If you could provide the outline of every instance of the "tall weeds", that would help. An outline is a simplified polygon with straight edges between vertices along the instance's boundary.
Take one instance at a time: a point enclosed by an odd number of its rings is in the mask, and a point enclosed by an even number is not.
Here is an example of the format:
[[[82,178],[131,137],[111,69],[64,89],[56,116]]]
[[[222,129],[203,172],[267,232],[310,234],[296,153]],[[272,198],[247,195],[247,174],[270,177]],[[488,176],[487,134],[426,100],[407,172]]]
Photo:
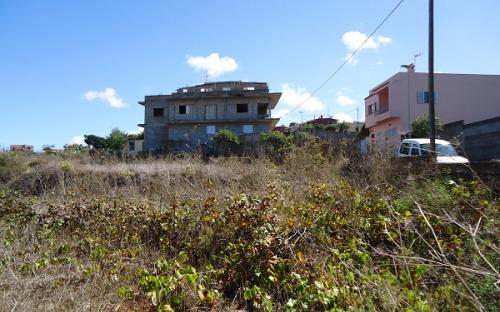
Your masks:
[[[452,311],[473,310],[498,311],[500,261],[498,202],[482,183],[452,178],[430,166],[395,163],[380,153],[362,158],[348,148],[309,142],[288,154],[279,165],[265,159],[217,158],[207,164],[194,157],[154,159],[129,161],[55,155],[2,155],[0,205],[0,311],[72,310],[135,311],[160,310],[275,310],[298,311],[342,310],[419,311],[442,310]]]

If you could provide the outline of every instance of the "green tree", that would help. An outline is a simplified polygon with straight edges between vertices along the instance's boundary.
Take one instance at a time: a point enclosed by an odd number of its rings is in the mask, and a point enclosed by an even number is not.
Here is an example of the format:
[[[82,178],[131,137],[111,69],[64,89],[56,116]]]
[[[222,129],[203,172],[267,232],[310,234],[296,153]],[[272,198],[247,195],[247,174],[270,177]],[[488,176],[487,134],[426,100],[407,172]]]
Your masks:
[[[328,124],[330,125],[326,125],[324,129],[330,131],[337,131],[338,129],[338,125],[336,124]]]
[[[127,142],[128,138],[127,134],[117,128],[114,128],[108,136],[107,138],[106,136],[107,146],[108,148],[113,151],[120,151],[122,150],[125,143]]]
[[[97,150],[102,150],[107,148],[107,141],[105,138],[94,135],[84,135],[84,142],[90,147]]]
[[[370,133],[368,128],[366,128],[365,124],[363,124],[357,135],[358,137],[358,138],[362,139],[369,136]]]
[[[128,140],[143,140],[144,138],[144,132],[143,131],[136,134],[128,134]]]
[[[429,116],[430,115],[426,114],[424,115],[416,118],[412,123],[412,137],[417,138],[428,138],[430,135],[430,129]],[[442,130],[443,126],[441,121],[440,121],[439,117],[436,117],[435,122],[436,127],[436,131]]]
[[[348,123],[344,122],[343,122],[339,124],[338,123],[338,128],[339,132],[345,132],[350,128]]]

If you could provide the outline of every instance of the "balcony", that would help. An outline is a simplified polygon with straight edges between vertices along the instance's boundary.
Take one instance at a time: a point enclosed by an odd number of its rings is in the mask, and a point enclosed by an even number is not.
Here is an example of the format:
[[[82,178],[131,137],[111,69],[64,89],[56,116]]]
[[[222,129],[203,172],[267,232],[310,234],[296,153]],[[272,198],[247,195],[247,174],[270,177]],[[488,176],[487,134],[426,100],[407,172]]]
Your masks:
[[[392,114],[388,107],[382,110],[378,111],[373,114],[366,116],[365,121],[366,127],[371,127],[376,125],[388,119],[398,117],[393,112]]]

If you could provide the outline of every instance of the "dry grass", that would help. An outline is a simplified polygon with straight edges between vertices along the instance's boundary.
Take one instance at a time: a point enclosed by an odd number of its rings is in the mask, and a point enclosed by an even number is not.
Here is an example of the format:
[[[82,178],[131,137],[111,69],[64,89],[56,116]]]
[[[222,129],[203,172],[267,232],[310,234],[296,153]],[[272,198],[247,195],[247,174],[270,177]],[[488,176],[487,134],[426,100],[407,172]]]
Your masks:
[[[147,278],[175,276],[169,270],[158,268],[154,261],[163,259],[179,273],[196,271],[196,283],[189,284],[187,277],[177,280],[174,290],[157,305],[176,304],[177,296],[183,297],[178,310],[230,310],[259,308],[264,310],[269,299],[275,310],[285,310],[292,299],[298,303],[294,310],[320,310],[333,307],[342,309],[426,311],[432,309],[460,310],[465,309],[489,310],[497,308],[499,272],[498,201],[476,183],[460,182],[452,186],[433,170],[397,165],[380,153],[362,159],[347,150],[319,144],[311,144],[295,150],[279,166],[266,159],[218,158],[206,163],[195,157],[134,160],[126,162],[115,159],[94,159],[83,156],[13,154],[5,157],[0,177],[0,311],[155,311],[152,286],[143,284]],[[215,300],[207,299],[210,290],[218,294]]]

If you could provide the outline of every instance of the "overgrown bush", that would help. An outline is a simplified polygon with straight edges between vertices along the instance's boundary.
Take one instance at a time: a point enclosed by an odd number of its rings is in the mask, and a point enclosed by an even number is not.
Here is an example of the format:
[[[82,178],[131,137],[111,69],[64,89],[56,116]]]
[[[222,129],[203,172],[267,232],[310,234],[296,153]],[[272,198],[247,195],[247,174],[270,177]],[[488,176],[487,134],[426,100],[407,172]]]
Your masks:
[[[345,122],[340,122],[342,123],[338,124],[338,130],[341,132],[346,132],[349,128],[349,124]]]
[[[412,122],[412,134],[411,132],[412,137],[417,138],[428,138],[430,135],[430,124],[429,115],[427,114],[422,115],[424,116],[418,117]],[[435,125],[436,131],[442,130],[443,126],[442,122],[440,121],[439,117],[436,116],[435,121]]]
[[[239,144],[242,142],[241,141],[238,135],[232,131],[228,129],[221,129],[214,135],[213,139],[216,143],[221,144],[226,143]]]
[[[265,150],[268,155],[274,160],[279,161],[283,161],[284,156],[293,149],[292,136],[284,134],[280,132],[273,131],[266,133],[262,133],[259,138],[259,142],[264,145]]]
[[[102,164],[78,162],[53,156],[31,156],[27,178],[40,183],[49,169],[54,181],[52,187],[42,188],[35,194],[21,193],[14,183],[9,183],[10,190],[0,190],[0,310],[76,310],[151,311],[232,310],[277,311],[452,311],[475,310],[498,311],[500,258],[499,203],[489,190],[478,181],[452,180],[435,169],[398,167],[389,170],[391,160],[382,158],[366,159],[356,165],[363,173],[352,170],[338,170],[338,166],[355,165],[340,159],[348,151],[333,151],[326,145],[309,141],[302,147],[291,150],[282,164],[275,165],[262,158],[248,163],[222,159],[220,163],[205,164],[194,160],[166,160],[124,164],[116,161]]]
[[[328,124],[330,125],[326,125],[324,129],[330,131],[337,131],[339,128],[337,124]]]

